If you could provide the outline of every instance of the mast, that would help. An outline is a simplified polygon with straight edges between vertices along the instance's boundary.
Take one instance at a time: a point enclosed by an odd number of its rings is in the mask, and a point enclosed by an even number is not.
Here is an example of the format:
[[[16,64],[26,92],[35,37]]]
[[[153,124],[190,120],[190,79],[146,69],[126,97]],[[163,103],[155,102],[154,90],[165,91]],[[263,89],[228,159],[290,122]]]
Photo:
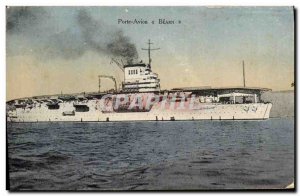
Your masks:
[[[151,60],[152,62],[151,56],[151,52],[149,51],[154,50],[158,50],[161,48],[151,48],[151,44],[154,44],[152,43],[151,42],[149,38],[147,45],[148,43],[148,48],[147,49],[143,48],[141,49],[144,50],[148,50],[149,65],[151,68]]]
[[[100,93],[101,81],[100,76],[98,76],[98,86],[99,88],[98,93]]]
[[[245,72],[244,59],[243,62],[243,83],[244,87],[246,87],[245,80]]]

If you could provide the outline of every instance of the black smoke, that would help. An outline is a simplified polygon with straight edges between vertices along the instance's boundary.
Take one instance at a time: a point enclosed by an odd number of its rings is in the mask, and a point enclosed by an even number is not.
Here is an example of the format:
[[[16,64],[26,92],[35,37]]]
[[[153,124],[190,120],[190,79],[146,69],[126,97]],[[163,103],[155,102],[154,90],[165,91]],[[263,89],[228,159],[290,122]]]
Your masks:
[[[36,7],[7,7],[6,16],[6,28],[8,33],[22,33],[23,29],[31,26],[33,27],[39,24],[40,21],[45,19],[45,15],[46,13],[42,8]]]
[[[7,10],[6,22],[7,38],[7,43],[10,51],[16,55],[28,53],[27,47],[31,48],[32,53],[39,58],[45,58],[49,60],[56,58],[71,59],[77,58],[83,55],[88,51],[93,51],[100,54],[104,54],[110,57],[116,57],[120,58],[126,62],[131,63],[137,60],[138,56],[137,50],[135,44],[132,43],[129,37],[125,35],[123,31],[113,26],[108,25],[101,21],[94,19],[86,8],[82,9],[69,8],[70,12],[68,19],[68,26],[64,26],[62,27],[58,25],[55,10],[61,8],[47,7],[9,7]],[[32,45],[17,50],[14,45],[10,45],[10,41],[15,35],[20,36],[32,43]]]
[[[111,31],[106,31],[107,28],[110,28],[99,21],[93,20],[86,10],[80,10],[77,17],[77,21],[81,30],[84,39],[89,46],[93,49],[99,52],[103,52],[113,56],[120,57],[124,59],[128,62],[132,62],[134,60],[138,58],[138,55],[136,47],[132,42],[131,44],[130,38],[124,35],[123,31],[117,29],[109,30]],[[103,41],[103,38],[108,39]]]

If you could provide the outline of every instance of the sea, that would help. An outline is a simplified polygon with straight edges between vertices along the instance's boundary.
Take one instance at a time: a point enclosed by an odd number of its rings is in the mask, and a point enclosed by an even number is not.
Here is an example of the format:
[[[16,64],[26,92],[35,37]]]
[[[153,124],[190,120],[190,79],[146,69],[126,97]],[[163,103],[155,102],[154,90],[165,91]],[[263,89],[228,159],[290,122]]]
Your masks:
[[[266,189],[283,189],[294,181],[295,176],[294,153],[294,118],[272,118],[268,120],[252,121],[212,121],[208,120],[196,121],[120,122],[69,122],[25,123],[7,123],[7,168],[8,188],[12,191],[24,191],[47,190],[91,191],[158,190],[243,190]]]

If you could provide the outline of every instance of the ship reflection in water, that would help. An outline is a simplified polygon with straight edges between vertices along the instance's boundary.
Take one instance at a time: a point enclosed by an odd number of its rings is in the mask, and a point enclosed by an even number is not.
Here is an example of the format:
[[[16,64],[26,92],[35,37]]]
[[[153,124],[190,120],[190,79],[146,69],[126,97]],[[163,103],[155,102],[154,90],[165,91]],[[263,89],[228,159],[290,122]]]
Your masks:
[[[221,189],[239,189],[284,188],[294,180],[294,118],[271,119],[267,121],[220,121],[166,122],[145,122],[71,123],[58,123],[54,122],[46,123],[7,123],[10,186],[11,190],[136,190]]]

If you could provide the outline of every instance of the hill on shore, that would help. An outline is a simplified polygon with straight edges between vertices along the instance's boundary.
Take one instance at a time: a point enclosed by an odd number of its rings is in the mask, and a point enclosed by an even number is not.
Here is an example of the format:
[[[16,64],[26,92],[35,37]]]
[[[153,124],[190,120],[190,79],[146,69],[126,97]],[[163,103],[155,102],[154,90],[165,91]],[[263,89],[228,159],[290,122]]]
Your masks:
[[[271,110],[270,117],[293,117],[294,115],[294,97],[295,97],[293,89],[288,91],[281,91],[267,92],[262,95],[262,99],[265,101],[271,102],[273,105],[272,109]]]

